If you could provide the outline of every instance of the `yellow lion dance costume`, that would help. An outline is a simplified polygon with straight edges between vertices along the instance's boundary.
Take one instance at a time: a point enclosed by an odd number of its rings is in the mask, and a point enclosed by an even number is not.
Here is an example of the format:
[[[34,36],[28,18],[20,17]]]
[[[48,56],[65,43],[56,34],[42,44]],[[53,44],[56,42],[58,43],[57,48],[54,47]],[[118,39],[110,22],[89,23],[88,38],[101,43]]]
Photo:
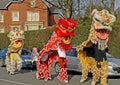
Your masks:
[[[81,44],[82,45],[77,46],[76,51],[77,49],[78,55],[79,56],[82,66],[82,77],[80,81],[80,82],[84,82],[87,78],[88,73],[90,72],[94,75],[93,76],[92,80],[91,85],[95,85],[98,79],[101,79],[101,85],[107,85],[108,68],[107,60],[106,56],[106,52],[108,47],[107,44],[110,30],[111,32],[112,30],[112,28],[111,27],[113,23],[116,19],[114,15],[110,14],[107,10],[97,11],[99,10],[94,9],[91,15],[92,15],[93,19],[93,20],[90,31],[88,39]]]
[[[8,48],[8,50],[6,56],[6,69],[8,73],[12,75],[15,74],[16,69],[17,70],[20,71],[22,67],[22,58],[21,60],[20,56],[24,42],[23,39],[24,41],[24,32],[23,31],[19,31],[15,30],[17,31],[10,31],[10,33],[8,35],[9,38],[11,43],[10,44]]]

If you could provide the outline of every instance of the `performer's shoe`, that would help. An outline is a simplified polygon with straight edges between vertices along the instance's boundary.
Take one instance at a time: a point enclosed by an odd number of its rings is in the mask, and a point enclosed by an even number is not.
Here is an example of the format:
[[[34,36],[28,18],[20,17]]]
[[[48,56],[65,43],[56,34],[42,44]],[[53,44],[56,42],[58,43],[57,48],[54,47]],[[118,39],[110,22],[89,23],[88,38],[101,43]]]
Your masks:
[[[68,80],[63,81],[66,83],[68,83]]]
[[[52,80],[52,78],[47,79],[50,80]]]
[[[44,79],[44,81],[48,81],[48,79]]]
[[[49,79],[44,79],[45,81],[52,80],[52,78],[47,78]]]
[[[109,85],[106,83],[102,83],[104,84],[100,84],[103,85]]]
[[[63,80],[65,81],[60,80],[58,76],[57,75],[57,79],[63,83],[68,83],[68,80]]]
[[[38,72],[36,72],[36,79],[39,80],[40,79],[38,75]]]
[[[87,79],[84,78],[83,80],[83,78],[79,81],[82,83]]]
[[[12,75],[16,74],[13,72],[8,73],[11,75]]]
[[[92,80],[91,85],[95,85],[97,83],[93,81]]]

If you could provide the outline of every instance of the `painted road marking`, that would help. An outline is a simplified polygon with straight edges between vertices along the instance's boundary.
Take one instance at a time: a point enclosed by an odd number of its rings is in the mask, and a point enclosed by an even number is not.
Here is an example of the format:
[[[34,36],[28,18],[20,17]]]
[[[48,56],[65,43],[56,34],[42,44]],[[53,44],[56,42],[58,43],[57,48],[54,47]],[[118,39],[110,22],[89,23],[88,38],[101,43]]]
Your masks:
[[[25,84],[25,83],[13,81],[4,79],[0,79],[0,81],[4,81],[17,84],[22,85],[28,85],[30,84]]]

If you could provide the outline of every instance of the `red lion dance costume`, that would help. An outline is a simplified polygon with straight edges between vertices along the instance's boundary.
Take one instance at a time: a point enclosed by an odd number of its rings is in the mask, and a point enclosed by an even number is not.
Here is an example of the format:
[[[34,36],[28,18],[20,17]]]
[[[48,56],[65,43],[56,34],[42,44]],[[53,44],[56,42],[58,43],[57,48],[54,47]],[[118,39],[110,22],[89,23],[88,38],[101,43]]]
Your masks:
[[[82,43],[81,45],[77,46],[77,50],[82,66],[82,77],[80,81],[80,82],[84,82],[87,78],[88,72],[91,71],[93,75],[93,77],[91,85],[96,85],[97,80],[101,79],[101,85],[107,85],[108,68],[107,60],[106,55],[106,53],[108,46],[107,44],[109,36],[109,32],[112,31],[112,27],[111,27],[113,23],[116,19],[114,15],[110,14],[107,10],[97,11],[99,10],[94,9],[92,13],[93,20],[90,31],[89,36],[87,40],[83,42]]]
[[[52,62],[53,64],[54,62],[58,57],[58,61],[59,63],[60,69],[59,73],[57,77],[61,82],[63,82],[67,83],[68,81],[67,70],[66,72],[67,61],[65,52],[71,49],[72,46],[70,40],[70,36],[75,36],[74,31],[74,30],[76,26],[76,21],[72,19],[68,18],[67,19],[63,19],[61,18],[58,22],[58,23],[55,30],[54,31],[49,41],[48,42],[40,52],[38,57],[37,64],[37,69],[36,78],[39,79],[44,78],[45,81],[49,80],[50,78],[51,80],[51,76],[49,72]]]

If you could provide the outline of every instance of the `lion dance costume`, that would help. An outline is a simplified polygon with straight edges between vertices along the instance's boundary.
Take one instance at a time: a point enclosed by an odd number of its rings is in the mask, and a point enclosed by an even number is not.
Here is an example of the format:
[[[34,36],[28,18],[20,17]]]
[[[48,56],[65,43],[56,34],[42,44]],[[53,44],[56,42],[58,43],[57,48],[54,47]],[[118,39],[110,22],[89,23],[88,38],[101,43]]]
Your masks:
[[[59,73],[57,77],[61,82],[63,82],[67,83],[68,81],[67,70],[66,72],[67,61],[65,52],[71,49],[72,46],[70,41],[70,37],[75,35],[74,32],[74,30],[76,26],[76,21],[72,19],[69,18],[65,19],[61,19],[63,18],[59,19],[58,23],[55,30],[54,31],[49,41],[48,42],[40,52],[38,58],[37,65],[37,69],[36,78],[39,79],[44,78],[45,81],[49,80],[50,78],[51,80],[51,76],[49,72],[52,62],[53,64],[56,60],[57,58],[59,63],[60,69]]]
[[[91,85],[95,85],[98,79],[101,79],[101,85],[107,85],[108,68],[107,60],[106,56],[106,52],[108,47],[107,44],[110,30],[111,32],[112,30],[112,28],[111,27],[113,23],[116,19],[114,15],[111,14],[106,10],[105,9],[101,11],[96,11],[98,10],[94,9],[91,15],[92,15],[93,19],[93,20],[90,31],[88,39],[81,44],[82,45],[77,46],[77,49],[76,49],[82,65],[82,77],[80,81],[80,82],[84,82],[87,78],[88,73],[89,71],[92,72],[93,76],[93,78],[91,84]]]
[[[11,74],[11,75],[15,74],[16,68],[19,72],[21,70],[22,64],[22,59],[20,57],[21,52],[23,45],[24,41],[23,43],[24,37],[24,32],[22,31],[10,31],[10,34],[9,32],[8,36],[10,40],[10,44],[8,48],[8,50],[6,56],[6,66],[7,72]]]

